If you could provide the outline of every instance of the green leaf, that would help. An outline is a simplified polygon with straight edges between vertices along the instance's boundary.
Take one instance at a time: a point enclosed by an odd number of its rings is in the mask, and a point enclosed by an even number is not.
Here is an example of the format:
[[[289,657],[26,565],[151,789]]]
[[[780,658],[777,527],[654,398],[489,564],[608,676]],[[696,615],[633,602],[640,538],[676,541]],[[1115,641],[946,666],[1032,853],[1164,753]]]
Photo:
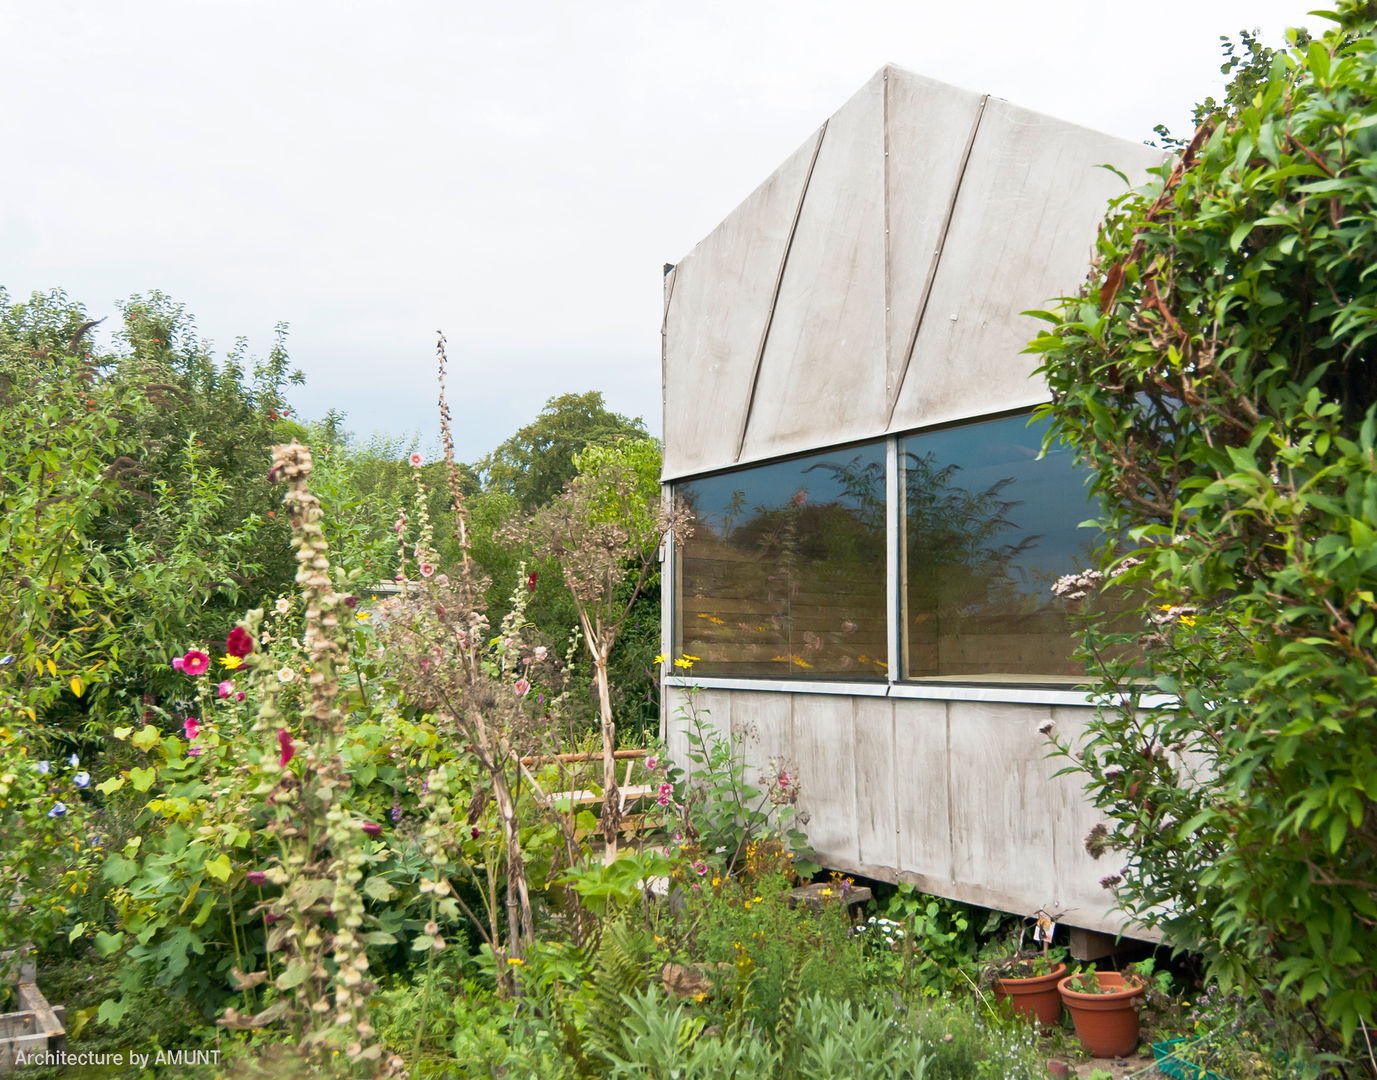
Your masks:
[[[134,767],[129,770],[129,778],[136,790],[142,792],[148,791],[158,776],[155,768]]]
[[[113,934],[102,931],[98,931],[95,936],[94,947],[98,956],[104,958],[113,954],[121,948],[125,939],[124,931]]]
[[[160,733],[158,729],[150,725],[145,725],[131,740],[134,745],[140,749],[146,751],[150,749],[160,741]]]
[[[367,878],[360,889],[364,894],[374,900],[381,902],[386,902],[396,895],[396,889],[385,879],[376,875]]]
[[[209,875],[222,882],[228,879],[231,869],[230,861],[227,855],[223,852],[217,856],[206,861],[203,868]]]
[[[276,980],[276,985],[280,990],[288,991],[303,983],[310,973],[311,967],[309,962],[300,958],[293,960]]]

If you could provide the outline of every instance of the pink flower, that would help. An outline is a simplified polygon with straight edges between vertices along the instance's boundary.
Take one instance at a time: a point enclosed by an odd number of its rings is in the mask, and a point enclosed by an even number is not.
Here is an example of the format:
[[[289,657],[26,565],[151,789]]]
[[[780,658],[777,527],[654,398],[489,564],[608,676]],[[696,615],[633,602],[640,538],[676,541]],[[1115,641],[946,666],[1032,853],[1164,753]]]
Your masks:
[[[185,668],[185,661],[183,657],[174,657],[171,662],[171,666],[174,671],[180,672],[184,672]]]
[[[201,731],[199,720],[194,717],[189,717],[184,721],[183,726],[186,737],[189,741],[198,738]]]
[[[791,779],[786,770],[781,770],[779,774],[777,782],[779,787],[786,788],[790,785]]]
[[[226,644],[226,652],[230,655],[242,658],[247,656],[253,651],[253,641],[251,636],[244,628],[236,626],[228,634]]]
[[[189,650],[182,659],[184,672],[189,675],[196,676],[203,675],[209,666],[210,659],[207,654],[198,650]]]
[[[434,572],[434,568],[431,564],[422,562],[420,565],[419,569],[422,576],[428,578],[432,576]]]
[[[692,867],[699,876],[702,876],[706,874],[708,869],[707,864],[700,860],[693,863]]]
[[[365,834],[375,837],[380,835],[382,831],[381,825],[371,822],[361,822],[360,827]]]
[[[523,697],[527,695],[531,688],[530,682],[524,678],[520,678],[515,683],[513,689],[515,694],[519,697]]]
[[[648,770],[655,771],[659,764],[659,760],[653,756],[647,757],[645,764]]]
[[[671,784],[667,783],[662,783],[659,787],[658,792],[659,796],[666,798],[672,796],[673,789]]]
[[[224,699],[230,697],[234,692],[234,685],[232,681],[227,680],[219,683],[217,689],[219,698]]]
[[[409,463],[414,467],[421,467],[424,463],[424,457],[418,452],[413,452],[409,457]]]
[[[285,767],[296,753],[292,736],[288,729],[283,728],[278,730],[277,737],[281,749],[279,765]]]
[[[189,747],[187,751],[187,757],[193,757],[198,756],[202,753],[202,749],[198,747]]]
[[[242,702],[246,699],[246,695],[244,691],[240,691],[235,693],[235,700],[238,702]]]
[[[246,874],[246,881],[252,884],[259,885],[264,885],[267,881],[267,877],[265,873],[261,871],[251,871]]]

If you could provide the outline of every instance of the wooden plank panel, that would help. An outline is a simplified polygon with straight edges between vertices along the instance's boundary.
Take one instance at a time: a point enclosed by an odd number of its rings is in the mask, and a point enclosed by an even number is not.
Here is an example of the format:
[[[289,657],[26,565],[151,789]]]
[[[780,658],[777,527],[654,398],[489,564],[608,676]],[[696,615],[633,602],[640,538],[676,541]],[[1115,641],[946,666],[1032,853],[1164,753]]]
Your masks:
[[[756,354],[774,294],[774,286],[817,137],[811,137],[675,267],[673,289],[665,315],[664,406],[664,479],[670,479],[732,464],[748,397]]]
[[[900,430],[1028,406],[1047,399],[1044,384],[1029,377],[1038,360],[1021,352],[1040,324],[1019,312],[1045,306],[1051,298],[1072,293],[1085,278],[1098,225],[1109,198],[1125,189],[1122,181],[1099,165],[1112,162],[1140,183],[1147,167],[1163,160],[1162,152],[1053,119],[993,98],[987,104],[961,187],[939,268],[891,429]]]
[[[899,826],[898,847],[900,869],[907,873],[921,875],[937,883],[950,883],[952,877],[951,824],[949,811],[947,705],[939,701],[896,699],[893,704],[895,715],[895,772],[894,789]]]
[[[887,258],[889,289],[886,335],[886,392],[891,392],[906,357],[923,289],[931,266],[950,196],[957,186],[963,149],[979,106],[981,94],[954,87],[890,66],[888,76],[887,141],[888,150],[887,197],[889,251]]]
[[[792,764],[794,760],[791,696],[772,692],[732,691],[733,738],[746,763],[744,776],[747,783],[763,790],[771,758]]]
[[[1029,912],[1053,903],[1058,893],[1053,855],[1053,833],[1057,805],[1045,754],[1045,738],[1036,728],[1051,716],[1051,707],[953,701],[948,705],[950,722],[950,761],[954,879],[986,890],[990,896],[1018,906],[1005,909]]]
[[[798,804],[800,813],[808,816],[806,831],[811,844],[825,866],[829,857],[857,860],[857,808],[855,784],[853,698],[829,695],[792,694],[794,749],[797,756],[801,789]]]
[[[897,817],[895,792],[897,760],[895,741],[895,702],[886,699],[853,698],[855,781],[857,824],[857,859],[859,863],[892,870],[899,865],[899,822]]]
[[[884,297],[885,293],[883,113],[884,77],[879,72],[829,120],[826,135],[813,172],[782,282],[757,385],[756,400],[740,459],[746,461],[835,444],[882,431],[884,424]]]

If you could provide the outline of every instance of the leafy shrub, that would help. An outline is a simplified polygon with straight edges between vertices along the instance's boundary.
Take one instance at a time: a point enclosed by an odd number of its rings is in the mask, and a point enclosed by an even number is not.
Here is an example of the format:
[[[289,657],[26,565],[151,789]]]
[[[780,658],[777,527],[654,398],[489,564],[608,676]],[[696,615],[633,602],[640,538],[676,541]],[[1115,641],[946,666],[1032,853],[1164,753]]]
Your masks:
[[[1080,295],[1065,301],[1033,346],[1052,392],[1050,439],[1067,439],[1094,468],[1106,535],[1124,538],[1100,567],[1106,581],[1143,589],[1139,629],[1125,636],[1093,624],[1089,644],[1105,699],[1122,704],[1101,711],[1083,747],[1061,747],[1111,824],[1091,841],[1097,852],[1118,852],[1103,881],[1129,914],[1204,957],[1213,978],[1247,984],[1299,1020],[1312,1011],[1336,1043],[1347,1045],[1377,1011],[1377,749],[1377,473],[1377,365],[1374,361],[1377,235],[1370,210],[1377,159],[1377,56],[1374,7],[1354,0],[1330,15],[1338,28],[1274,58],[1266,78],[1226,116],[1212,117],[1152,187],[1117,198],[1099,235],[1097,265]],[[1172,706],[1152,707],[1144,692],[1168,694]]]

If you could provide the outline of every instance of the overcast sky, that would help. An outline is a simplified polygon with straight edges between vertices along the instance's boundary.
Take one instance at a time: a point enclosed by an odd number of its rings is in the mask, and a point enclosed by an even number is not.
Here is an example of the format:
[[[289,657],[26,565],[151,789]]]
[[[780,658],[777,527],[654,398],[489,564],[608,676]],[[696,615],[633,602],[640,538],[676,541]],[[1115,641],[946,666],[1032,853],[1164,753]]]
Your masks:
[[[338,407],[355,433],[418,434],[423,447],[436,443],[433,344],[437,328],[449,335],[458,455],[472,461],[528,421],[551,395],[601,389],[609,405],[660,432],[659,339],[662,264],[679,260],[885,62],[1140,142],[1158,121],[1184,131],[1192,103],[1221,89],[1219,35],[1256,27],[1273,46],[1316,5],[1275,0],[1066,0],[938,4],[929,0],[621,2],[343,2],[230,0],[0,0],[0,149],[0,282],[14,298],[60,286],[98,318],[132,293],[157,288],[184,302],[219,348],[246,335],[255,354],[267,351],[275,322],[291,323],[290,354],[308,380],[294,398],[308,419]]]

